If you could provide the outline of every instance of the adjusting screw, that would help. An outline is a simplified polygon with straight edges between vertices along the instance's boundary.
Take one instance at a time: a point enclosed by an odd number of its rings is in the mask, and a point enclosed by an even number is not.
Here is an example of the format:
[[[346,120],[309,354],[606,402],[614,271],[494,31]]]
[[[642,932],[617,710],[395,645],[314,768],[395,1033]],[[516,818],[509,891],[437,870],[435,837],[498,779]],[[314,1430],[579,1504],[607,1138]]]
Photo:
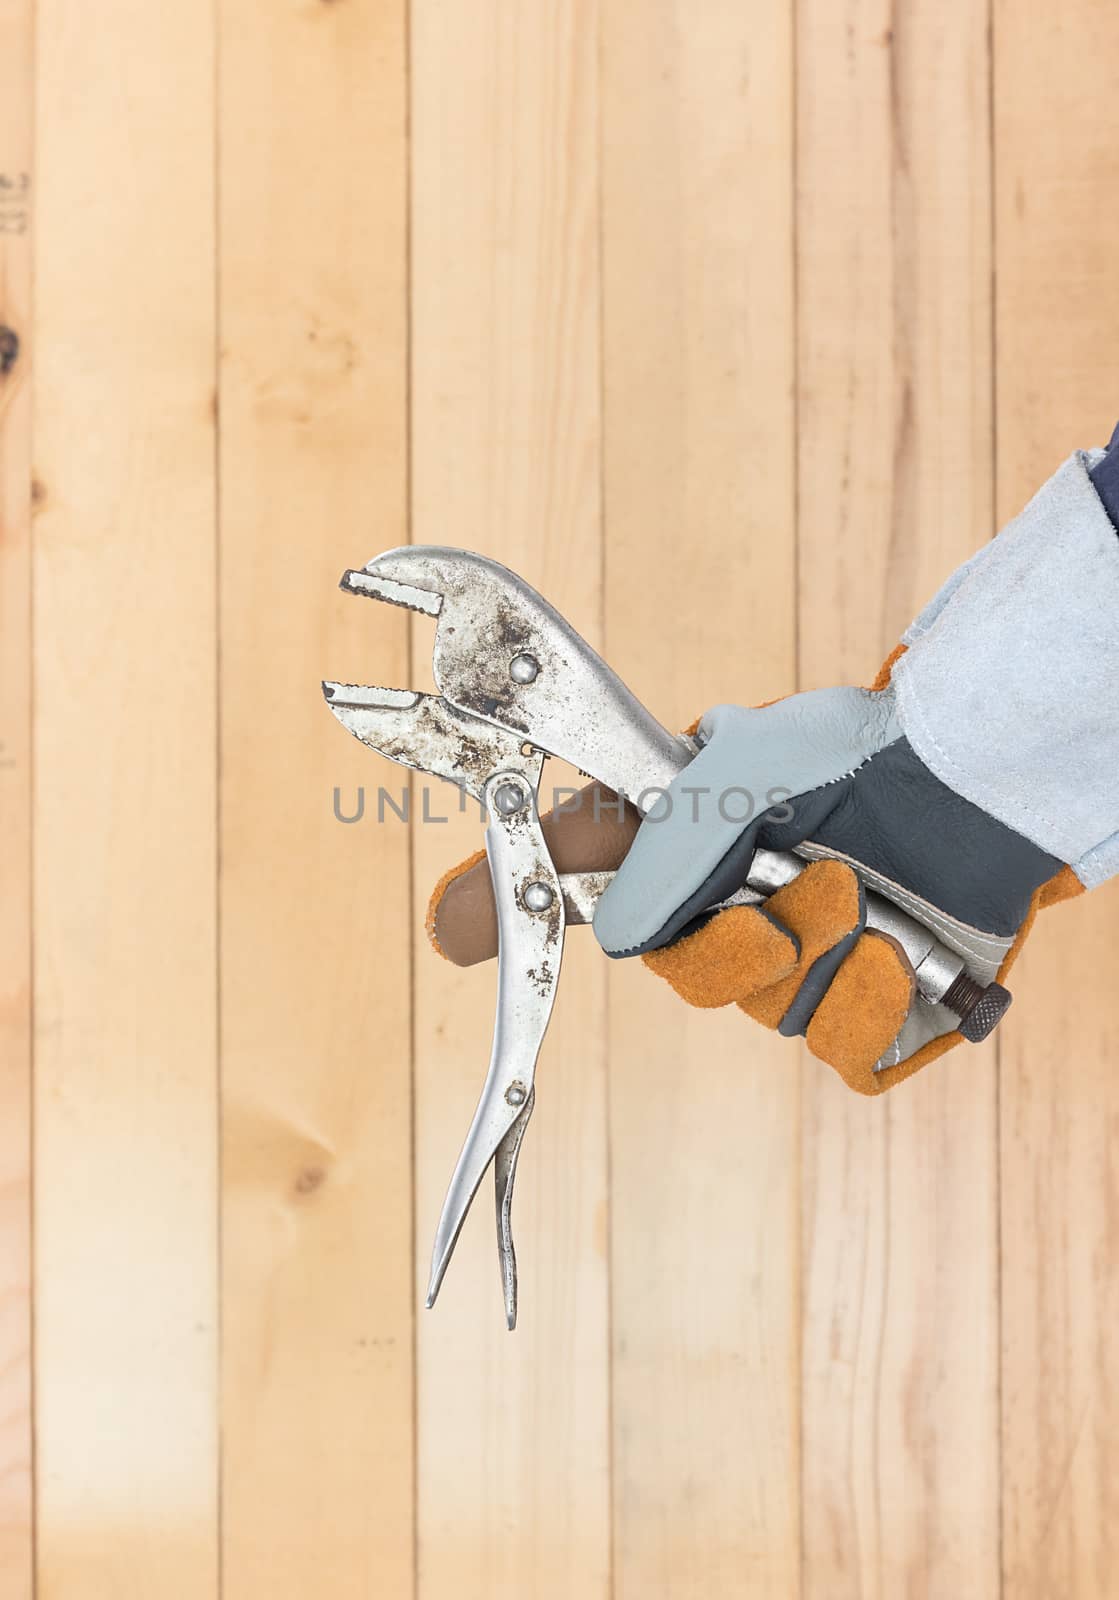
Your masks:
[[[963,970],[941,998],[941,1003],[959,1017],[959,1031],[968,1042],[979,1043],[986,1039],[997,1026],[1011,1005],[1012,996],[1008,990],[996,981],[984,987]]]

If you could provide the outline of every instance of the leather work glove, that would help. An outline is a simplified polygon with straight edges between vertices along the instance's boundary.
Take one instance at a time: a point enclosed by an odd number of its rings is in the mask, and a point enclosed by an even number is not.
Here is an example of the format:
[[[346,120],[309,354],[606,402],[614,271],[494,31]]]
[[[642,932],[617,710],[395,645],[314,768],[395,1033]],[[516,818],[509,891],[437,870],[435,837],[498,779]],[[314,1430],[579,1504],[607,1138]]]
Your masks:
[[[732,1004],[783,1034],[805,1036],[810,1049],[862,1093],[881,1093],[960,1041],[953,1014],[916,994],[912,970],[898,945],[865,927],[865,890],[872,887],[929,927],[984,982],[1005,977],[1039,909],[1119,873],[1119,541],[1089,474],[1104,458],[1099,451],[1074,454],[1002,534],[954,574],[909,630],[872,689],[834,688],[800,694],[762,709],[719,706],[700,719],[700,752],[639,828],[636,814],[589,804],[549,822],[550,846],[560,871],[622,865],[595,910],[595,935],[610,956],[638,955],[692,1005]],[[448,873],[433,896],[428,929],[452,960],[492,952],[480,935],[489,874],[478,859]],[[801,845],[816,860],[762,906],[711,910],[740,886],[757,847],[783,851]]]

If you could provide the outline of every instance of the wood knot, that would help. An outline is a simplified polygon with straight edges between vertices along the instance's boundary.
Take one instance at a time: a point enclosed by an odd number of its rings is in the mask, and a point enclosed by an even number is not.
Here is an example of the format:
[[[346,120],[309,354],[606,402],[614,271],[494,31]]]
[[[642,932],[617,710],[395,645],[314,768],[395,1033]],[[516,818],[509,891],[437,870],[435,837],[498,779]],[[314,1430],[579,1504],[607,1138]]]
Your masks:
[[[15,365],[20,352],[20,339],[15,330],[5,325],[0,324],[0,377],[7,377]]]
[[[308,1195],[314,1193],[325,1181],[327,1175],[325,1167],[312,1165],[303,1168],[297,1176],[294,1187],[297,1194],[302,1195]]]

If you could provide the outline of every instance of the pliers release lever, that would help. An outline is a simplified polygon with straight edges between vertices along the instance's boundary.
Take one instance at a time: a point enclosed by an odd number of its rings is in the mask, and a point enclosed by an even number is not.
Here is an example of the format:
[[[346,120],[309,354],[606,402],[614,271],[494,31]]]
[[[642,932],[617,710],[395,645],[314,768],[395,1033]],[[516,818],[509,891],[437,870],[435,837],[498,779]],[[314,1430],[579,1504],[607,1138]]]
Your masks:
[[[438,694],[323,682],[324,696],[337,719],[364,743],[395,762],[451,781],[482,802],[487,820],[486,846],[499,930],[497,1005],[489,1070],[436,1227],[427,1304],[433,1305],[471,1202],[491,1160],[494,1164],[498,1245],[507,1325],[516,1326],[517,1274],[511,1227],[512,1197],[519,1151],[535,1101],[535,1065],[552,1012],[567,922],[589,922],[608,873],[558,875],[541,830],[538,801],[543,764],[549,755],[563,759],[647,812],[695,753],[694,745],[664,728],[560,614],[520,577],[486,557],[453,548],[412,546],[389,551],[340,580],[345,591],[409,608],[437,621],[432,659]],[[984,1032],[996,1023],[1006,1003],[970,980],[961,957],[943,947],[929,930],[883,896],[867,892],[867,924],[890,934],[906,950],[924,999],[982,1014]],[[756,851],[746,881],[727,903],[757,904],[808,864],[797,854]]]

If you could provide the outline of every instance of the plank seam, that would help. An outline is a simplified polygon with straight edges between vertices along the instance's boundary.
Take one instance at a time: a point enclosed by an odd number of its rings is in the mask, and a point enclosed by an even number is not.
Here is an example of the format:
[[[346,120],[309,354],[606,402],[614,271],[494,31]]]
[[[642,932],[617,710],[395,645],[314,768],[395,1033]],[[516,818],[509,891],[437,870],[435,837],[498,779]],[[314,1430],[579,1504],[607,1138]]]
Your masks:
[[[992,537],[997,528],[999,467],[998,407],[998,249],[996,128],[995,105],[995,0],[987,0],[986,61],[988,159],[988,192],[989,372],[988,376],[990,459],[989,514]],[[1004,1258],[1002,1190],[1002,1086],[1004,1057],[1001,1033],[997,1030],[994,1042],[995,1064],[994,1101],[995,1260],[995,1319],[997,1346],[995,1353],[996,1435],[996,1517],[997,1583],[1000,1600],[1005,1592],[1004,1396],[1004,1305],[1003,1300]]]
[[[792,429],[792,643],[794,690],[802,688],[801,575],[800,433],[801,413],[800,360],[800,146],[799,57],[801,5],[793,5],[790,20],[790,182],[792,191],[789,217],[792,288],[790,309],[792,393],[790,425]],[[805,1332],[804,1167],[804,1076],[811,1068],[806,1049],[802,1043],[796,1084],[795,1133],[796,1182],[793,1187],[795,1213],[792,1234],[797,1255],[794,1274],[795,1374],[792,1389],[796,1411],[796,1532],[798,1554],[797,1579],[798,1598],[804,1595],[807,1560],[805,1520],[803,1512],[805,1494],[804,1359]]]
[[[27,599],[28,679],[28,851],[26,924],[28,940],[28,1081],[26,1087],[28,1103],[28,1180],[27,1213],[29,1266],[28,1326],[29,1352],[31,1549],[30,1570],[33,1596],[39,1596],[38,1397],[36,1272],[37,1248],[36,1221],[36,1170],[34,1158],[37,1138],[36,1104],[36,966],[35,913],[36,734],[35,567],[33,541],[35,436],[35,384],[37,369],[36,269],[38,258],[38,9],[33,0],[28,0],[30,19],[30,163],[32,216],[29,273],[29,319],[32,328],[28,433],[29,446]]]
[[[215,1341],[217,1414],[216,1503],[215,1513],[217,1598],[223,1600],[225,1589],[225,1481],[224,1408],[225,1340],[224,1274],[225,1260],[224,1114],[223,955],[223,760],[222,459],[221,393],[222,385],[222,141],[221,0],[213,0],[211,11],[212,39],[212,102],[214,295],[213,300],[213,419],[215,726],[215,880],[214,895],[215,1003],[215,1120],[217,1193],[216,1200],[216,1288],[217,1324]]]
[[[595,116],[597,288],[597,372],[599,444],[598,459],[599,557],[598,569],[599,637],[604,659],[609,660],[607,588],[609,565],[606,478],[607,445],[606,342],[606,249],[604,155],[605,17],[603,4],[596,11],[596,91]],[[608,1061],[603,1081],[606,1223],[605,1233],[606,1279],[605,1313],[606,1369],[606,1484],[607,1541],[606,1595],[613,1600],[617,1589],[617,1521],[615,1510],[616,1455],[615,1446],[615,1374],[614,1351],[615,1319],[613,1254],[614,1250],[613,1209],[613,1144],[612,1099]],[[611,983],[609,971],[603,977],[603,1039],[611,1037],[610,1007]]]
[[[418,1240],[416,1074],[417,1044],[416,1011],[416,949],[414,936],[407,939],[408,987],[409,1108],[408,1112],[410,1233],[411,1237],[409,1281],[411,1348],[412,1449],[411,1453],[412,1533],[411,1589],[413,1600],[418,1600],[420,1556],[419,1526],[420,1480],[419,1373],[417,1288]],[[411,0],[403,0],[404,133],[404,283],[405,531],[408,544],[414,543],[414,351],[413,262],[414,186],[413,135],[413,9]],[[417,872],[414,824],[407,829],[407,902],[409,918],[415,914]],[[405,657],[411,670],[415,657],[415,615],[409,611],[405,617]],[[414,796],[416,781],[410,775],[409,784]]]

